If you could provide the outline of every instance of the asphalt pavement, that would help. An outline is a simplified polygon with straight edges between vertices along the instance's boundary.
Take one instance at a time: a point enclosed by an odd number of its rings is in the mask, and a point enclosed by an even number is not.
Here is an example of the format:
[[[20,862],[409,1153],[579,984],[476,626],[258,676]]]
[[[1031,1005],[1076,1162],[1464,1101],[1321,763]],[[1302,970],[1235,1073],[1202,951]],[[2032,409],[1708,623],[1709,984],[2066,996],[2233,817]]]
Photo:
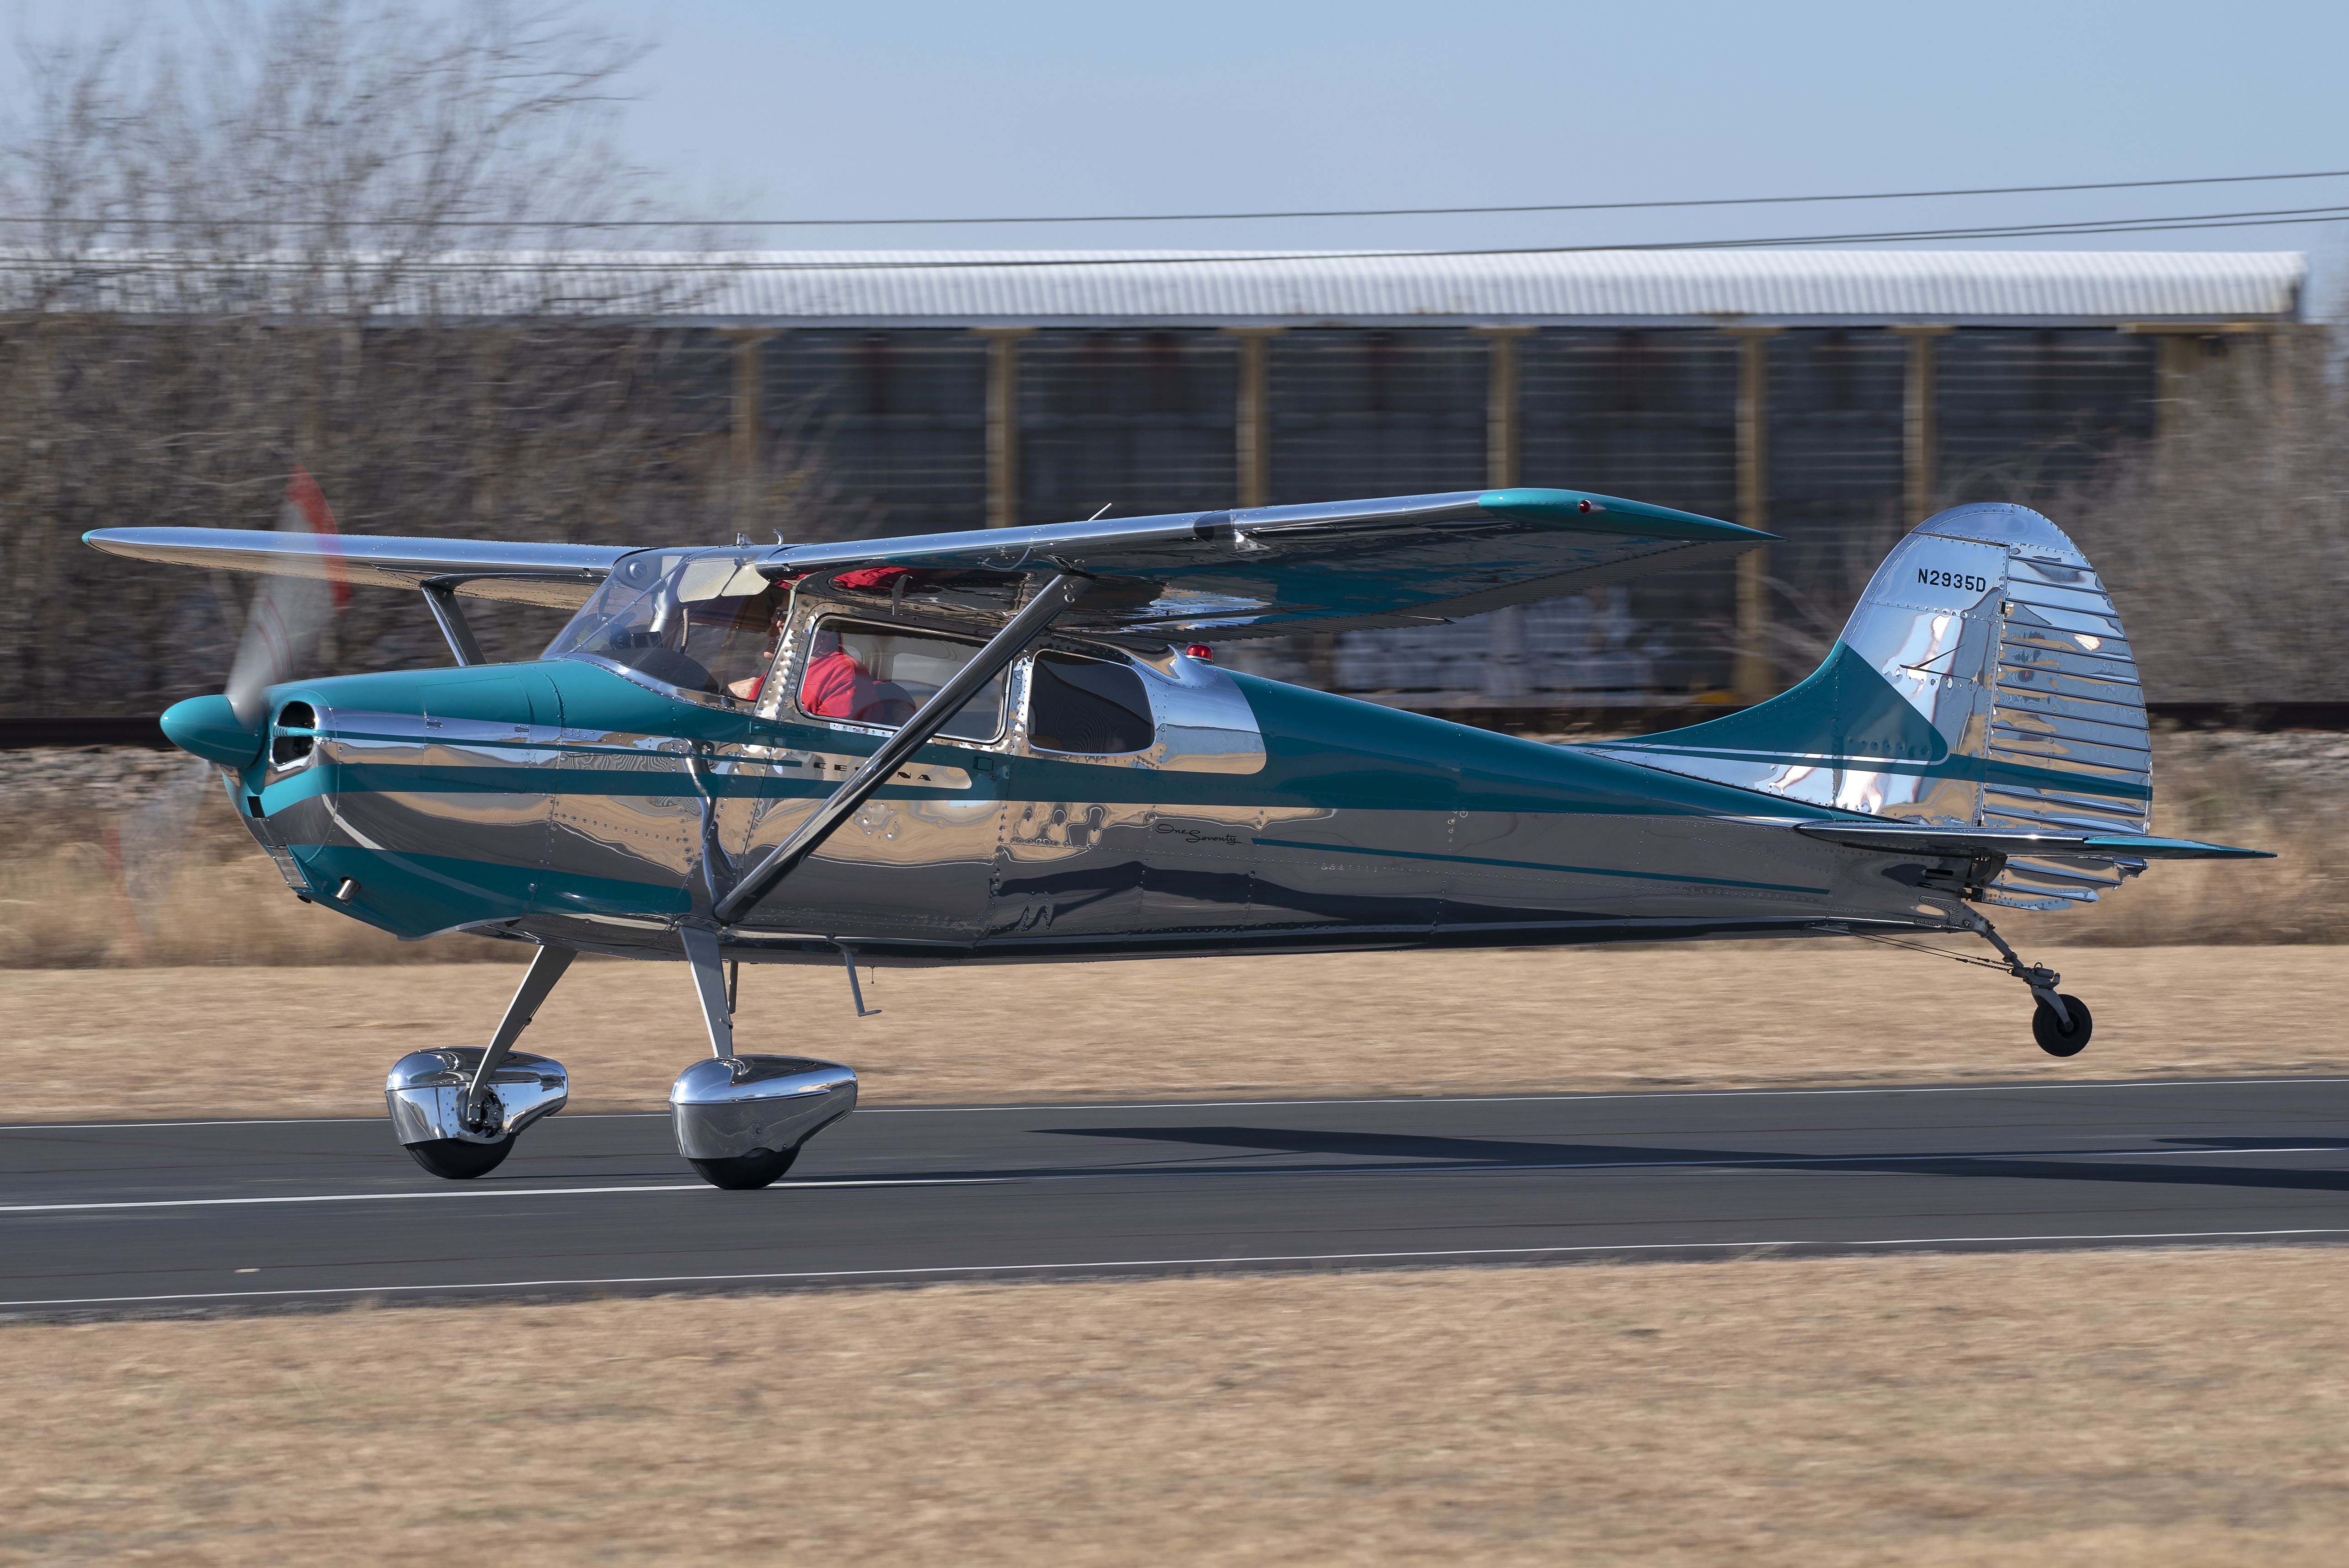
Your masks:
[[[557,1116],[529,1131],[500,1171],[471,1183],[432,1179],[396,1147],[384,1119],[146,1122],[0,1127],[0,1314],[111,1313],[317,1303],[774,1288],[923,1280],[1550,1263],[1588,1259],[2349,1241],[2349,1078],[1594,1095],[864,1109],[818,1137],[787,1179],[760,1192],[719,1192],[698,1181],[676,1152],[665,1115]]]

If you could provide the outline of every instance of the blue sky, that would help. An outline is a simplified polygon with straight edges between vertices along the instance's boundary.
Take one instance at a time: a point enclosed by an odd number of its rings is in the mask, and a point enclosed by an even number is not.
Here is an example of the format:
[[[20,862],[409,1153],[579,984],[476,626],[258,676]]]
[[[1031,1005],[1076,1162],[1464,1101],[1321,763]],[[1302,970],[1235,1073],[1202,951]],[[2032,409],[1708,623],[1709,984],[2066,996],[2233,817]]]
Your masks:
[[[709,216],[914,216],[1626,201],[2144,179],[2349,167],[2337,72],[2349,53],[2349,6],[2306,4],[1969,4],[1623,5],[1188,0],[1183,5],[674,0],[657,6],[589,3],[585,14],[657,46],[635,79],[622,143],[678,205]],[[1660,213],[980,229],[784,231],[760,241],[776,245],[1452,246],[1582,244],[2349,204],[2349,179],[2305,183]],[[2302,249],[2317,260],[2325,304],[2343,277],[2349,226],[2333,223],[2046,242],[2070,248]],[[20,30],[134,15],[117,0],[15,0]],[[149,0],[145,15],[171,17],[186,0]]]
[[[628,145],[709,206],[782,216],[1133,211],[1636,200],[2023,184],[2349,168],[2337,69],[2349,52],[2349,5],[2231,4],[1524,4],[1194,0],[1182,5],[907,4],[853,5],[686,0],[636,19],[622,7],[602,13],[656,39]],[[2301,184],[1643,214],[895,232],[895,243],[1576,244],[2302,207],[2349,201],[2349,180]],[[2344,249],[2336,223],[2055,243],[2133,248]],[[874,231],[812,234],[792,243],[848,243]]]

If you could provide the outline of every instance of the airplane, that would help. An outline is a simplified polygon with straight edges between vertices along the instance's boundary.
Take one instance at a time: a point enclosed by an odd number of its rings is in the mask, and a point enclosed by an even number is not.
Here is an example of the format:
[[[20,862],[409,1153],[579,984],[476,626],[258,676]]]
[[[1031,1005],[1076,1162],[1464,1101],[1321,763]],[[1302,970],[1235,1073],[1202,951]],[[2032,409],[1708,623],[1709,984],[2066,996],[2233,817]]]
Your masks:
[[[515,1042],[579,953],[685,964],[712,1054],[678,1075],[668,1099],[680,1154],[716,1188],[765,1188],[857,1099],[850,1067],[733,1046],[740,964],[840,964],[862,1016],[856,967],[1744,937],[1975,935],[2032,995],[2036,1043],[2061,1057],[2087,1045],[2093,1016],[2048,967],[2026,964],[1982,912],[2087,903],[2164,858],[2263,858],[2259,851],[2151,835],[2148,728],[2135,661],[2110,598],[2087,560],[2049,519],[2016,504],[1959,505],[1904,535],[1875,574],[1826,660],[1803,682],[1759,705],[1666,733],[1555,746],[1225,669],[1216,645],[1264,635],[1432,624],[1744,552],[1774,536],[1696,514],[1575,490],[1517,488],[807,544],[623,547],[340,534],[300,473],[278,530],[119,528],[85,535],[96,549],[145,562],[270,574],[227,693],[178,702],[160,719],[168,738],[210,765],[295,896],[408,941],[462,931],[536,949],[488,1044],[410,1052],[392,1068],[385,1090],[396,1137],[428,1172],[458,1181],[485,1175],[569,1095],[566,1069]],[[452,666],[285,679],[327,600],[357,585],[419,591],[448,641]],[[467,598],[567,607],[573,617],[535,662],[486,664],[460,603]]]

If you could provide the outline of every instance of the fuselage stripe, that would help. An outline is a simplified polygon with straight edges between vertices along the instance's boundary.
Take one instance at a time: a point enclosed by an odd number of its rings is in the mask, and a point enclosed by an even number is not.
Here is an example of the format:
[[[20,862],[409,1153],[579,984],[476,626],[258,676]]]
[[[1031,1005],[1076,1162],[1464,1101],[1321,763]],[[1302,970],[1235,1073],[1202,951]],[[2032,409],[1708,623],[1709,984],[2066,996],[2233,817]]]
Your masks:
[[[1258,837],[1254,841],[1260,847],[1297,849],[1315,851],[1469,864],[1542,872],[1753,889],[1825,896],[1830,890],[1826,888],[1616,869],[1569,865],[1310,842]]]
[[[1886,774],[2043,789],[2059,789],[2074,792],[2138,800],[2150,799],[2150,785],[2127,777],[2074,772],[1984,758],[1953,755],[1941,761],[1929,762],[1850,755],[1709,748],[1610,741],[1604,749],[1629,760],[1665,769],[1672,758],[1698,761],[1717,760],[1865,774]]]

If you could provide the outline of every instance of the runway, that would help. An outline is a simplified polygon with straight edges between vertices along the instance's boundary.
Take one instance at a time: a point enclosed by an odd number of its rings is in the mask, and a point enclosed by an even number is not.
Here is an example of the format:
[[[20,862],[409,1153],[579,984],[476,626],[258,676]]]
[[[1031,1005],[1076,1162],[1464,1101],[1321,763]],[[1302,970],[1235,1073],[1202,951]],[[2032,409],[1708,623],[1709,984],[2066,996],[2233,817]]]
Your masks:
[[[785,1181],[761,1192],[721,1192],[700,1182],[675,1152],[666,1116],[558,1116],[529,1131],[500,1171],[475,1182],[442,1182],[415,1168],[380,1120],[152,1122],[0,1127],[0,1313],[108,1313],[347,1301],[529,1297],[924,1281],[1674,1257],[2349,1240],[2349,1078],[1807,1090],[864,1109],[817,1139]]]

